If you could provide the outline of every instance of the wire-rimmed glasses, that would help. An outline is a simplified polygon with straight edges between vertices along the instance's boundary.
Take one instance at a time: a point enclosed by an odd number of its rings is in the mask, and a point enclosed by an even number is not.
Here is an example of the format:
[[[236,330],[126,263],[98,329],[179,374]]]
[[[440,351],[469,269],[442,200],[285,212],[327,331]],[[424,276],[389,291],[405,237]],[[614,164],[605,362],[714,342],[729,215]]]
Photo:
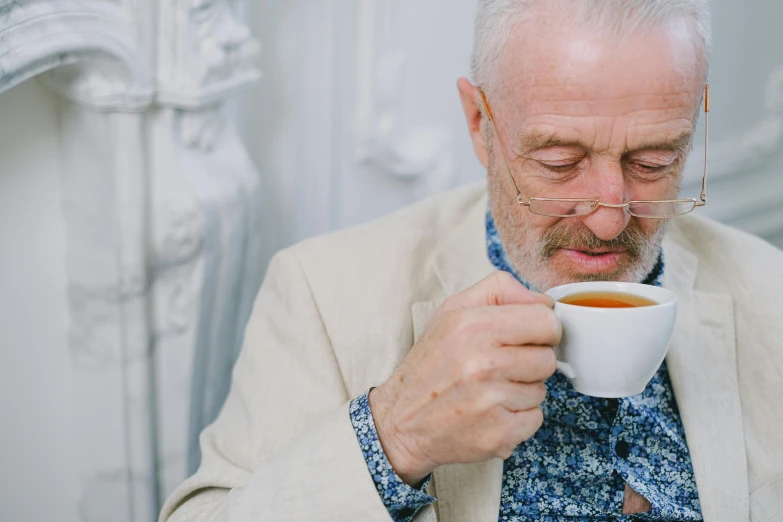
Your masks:
[[[591,214],[601,207],[616,208],[623,209],[634,217],[659,219],[673,217],[689,213],[697,207],[706,205],[707,158],[708,146],[709,87],[708,83],[705,87],[704,102],[705,128],[704,151],[704,168],[701,194],[698,200],[694,198],[666,200],[634,200],[618,204],[604,203],[592,198],[550,198],[536,197],[526,198],[522,195],[512,174],[509,161],[502,146],[499,146],[508,174],[516,191],[516,196],[518,203],[527,207],[532,212],[538,215],[563,218],[570,217],[583,217]],[[499,138],[492,113],[483,90],[478,89],[488,118],[493,129],[493,134]]]

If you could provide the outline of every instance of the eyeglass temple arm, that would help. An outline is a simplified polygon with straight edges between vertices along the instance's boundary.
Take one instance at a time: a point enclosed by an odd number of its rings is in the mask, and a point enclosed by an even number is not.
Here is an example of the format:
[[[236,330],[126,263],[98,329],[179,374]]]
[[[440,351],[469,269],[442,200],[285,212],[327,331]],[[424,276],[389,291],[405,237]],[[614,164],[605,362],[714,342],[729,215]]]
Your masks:
[[[493,133],[498,138],[498,144],[507,172],[516,192],[517,201],[523,205],[530,206],[530,200],[525,200],[521,193],[511,172],[510,166],[505,153],[502,149],[502,145],[500,143],[498,134],[494,123],[494,119],[483,90],[480,87],[478,90],[488,119],[492,127]]]
[[[707,157],[708,155],[708,144],[709,122],[709,107],[710,103],[709,94],[709,84],[705,84],[704,104],[705,126],[705,133],[704,164],[704,169],[700,199],[701,201],[697,202],[697,206],[702,206],[706,205],[706,188],[708,169]]]

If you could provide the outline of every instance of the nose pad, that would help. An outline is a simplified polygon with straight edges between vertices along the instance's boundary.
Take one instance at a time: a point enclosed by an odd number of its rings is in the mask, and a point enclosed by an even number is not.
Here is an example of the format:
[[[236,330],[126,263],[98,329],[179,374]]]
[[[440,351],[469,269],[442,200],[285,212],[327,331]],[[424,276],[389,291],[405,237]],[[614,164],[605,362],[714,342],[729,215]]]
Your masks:
[[[599,206],[598,209],[588,216],[582,218],[582,222],[601,240],[608,241],[617,237],[627,226],[632,216],[628,212],[626,207],[621,208],[613,207]]]

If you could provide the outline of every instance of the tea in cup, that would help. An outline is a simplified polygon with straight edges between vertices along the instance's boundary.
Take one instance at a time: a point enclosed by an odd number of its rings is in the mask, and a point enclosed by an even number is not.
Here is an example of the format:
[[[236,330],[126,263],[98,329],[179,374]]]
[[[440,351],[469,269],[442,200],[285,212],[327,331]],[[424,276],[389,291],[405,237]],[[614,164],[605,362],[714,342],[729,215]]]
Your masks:
[[[563,326],[563,336],[560,343],[555,349],[558,359],[558,368],[571,382],[577,392],[597,397],[620,398],[640,394],[658,370],[668,350],[676,318],[677,296],[670,290],[649,285],[617,282],[586,282],[563,285],[551,289],[545,293],[555,300],[555,312]]]

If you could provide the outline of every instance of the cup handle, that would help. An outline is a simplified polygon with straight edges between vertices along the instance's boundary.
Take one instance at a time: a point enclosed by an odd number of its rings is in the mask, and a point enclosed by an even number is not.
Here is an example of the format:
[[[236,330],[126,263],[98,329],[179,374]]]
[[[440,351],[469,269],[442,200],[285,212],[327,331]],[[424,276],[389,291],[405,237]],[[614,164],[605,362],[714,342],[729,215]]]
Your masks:
[[[571,365],[570,366],[568,363],[557,360],[557,368],[565,375],[570,379],[576,378],[576,373]]]

